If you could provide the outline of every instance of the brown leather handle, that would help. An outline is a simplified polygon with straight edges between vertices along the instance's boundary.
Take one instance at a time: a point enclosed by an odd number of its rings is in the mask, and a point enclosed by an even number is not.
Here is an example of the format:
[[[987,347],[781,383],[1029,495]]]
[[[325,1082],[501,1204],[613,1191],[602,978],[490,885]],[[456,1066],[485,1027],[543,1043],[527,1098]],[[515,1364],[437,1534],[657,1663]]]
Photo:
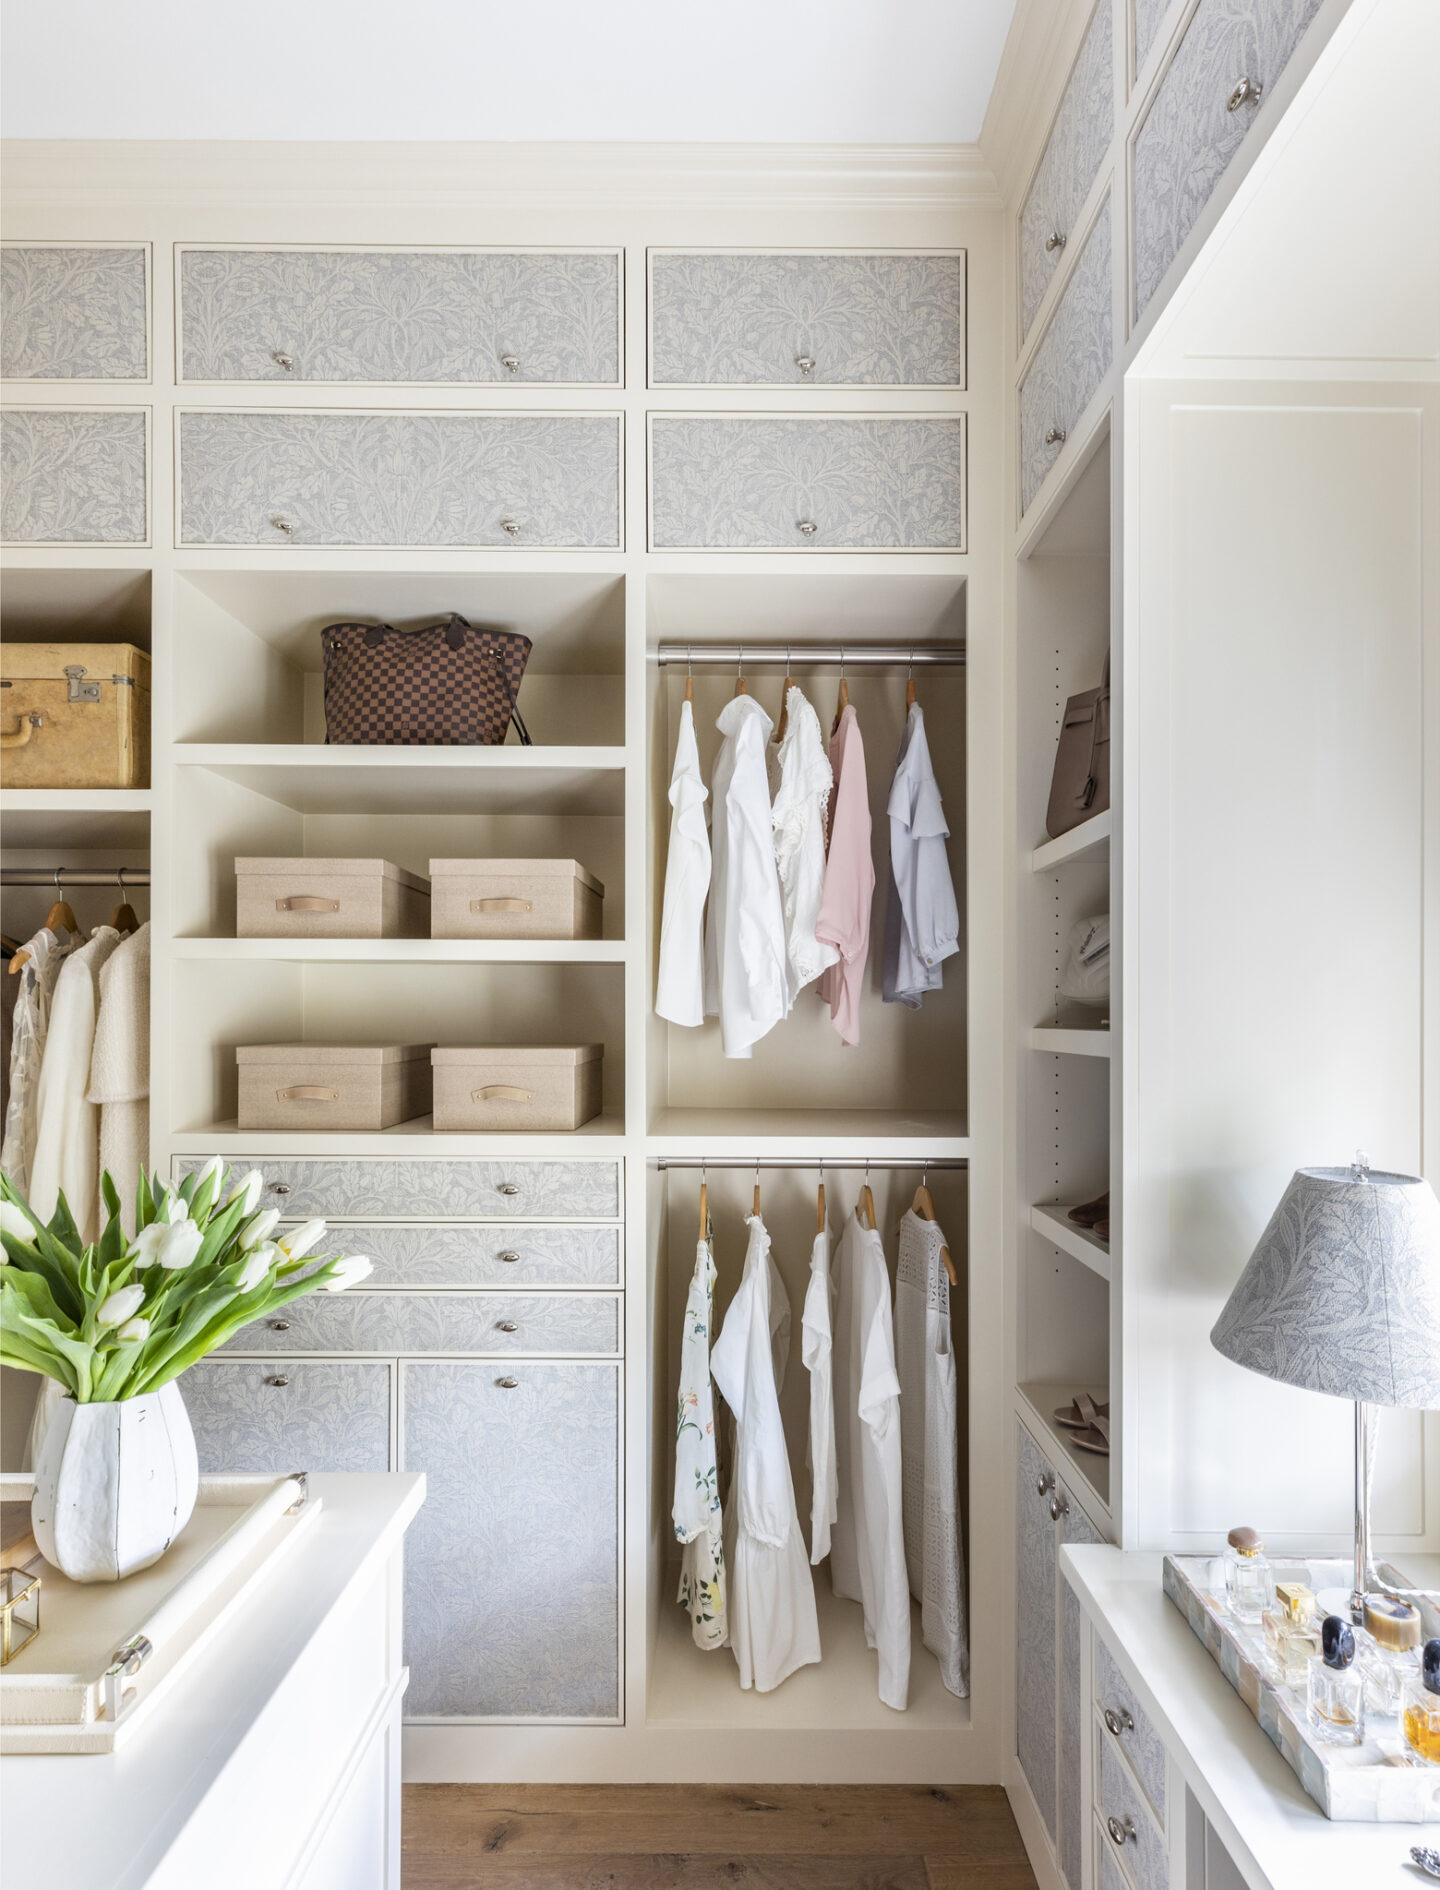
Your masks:
[[[499,912],[530,913],[533,909],[533,902],[515,897],[494,897],[470,901],[470,910],[476,913]]]
[[[340,902],[313,895],[297,895],[276,900],[275,905],[277,912],[335,912],[340,910]]]
[[[472,1102],[505,1101],[517,1103],[527,1103],[535,1100],[532,1092],[510,1085],[496,1084],[472,1091]]]
[[[296,1085],[276,1091],[277,1100],[283,1101],[296,1100],[326,1102],[338,1102],[340,1098],[340,1091],[314,1085]]]

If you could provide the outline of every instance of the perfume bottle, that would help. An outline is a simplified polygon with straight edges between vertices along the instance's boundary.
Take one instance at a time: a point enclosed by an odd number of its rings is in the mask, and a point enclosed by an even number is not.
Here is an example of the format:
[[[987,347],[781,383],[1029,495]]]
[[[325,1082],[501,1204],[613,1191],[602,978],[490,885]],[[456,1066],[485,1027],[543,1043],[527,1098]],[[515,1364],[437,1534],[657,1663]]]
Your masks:
[[[1400,1714],[1402,1697],[1407,1681],[1420,1676],[1419,1651],[1423,1634],[1419,1610],[1404,1600],[1378,1595],[1366,1597],[1363,1613],[1364,1634],[1360,1638],[1357,1660],[1365,1676],[1367,1712],[1391,1718]]]
[[[1440,1638],[1425,1642],[1419,1673],[1407,1680],[1402,1697],[1401,1725],[1405,1739],[1412,1752],[1429,1763],[1440,1764]]]
[[[1283,1684],[1305,1687],[1310,1659],[1321,1652],[1321,1638],[1315,1598],[1309,1589],[1298,1583],[1275,1583],[1275,1601],[1263,1614],[1267,1670],[1270,1678]]]
[[[1307,1698],[1309,1725],[1320,1742],[1341,1745],[1362,1745],[1365,1735],[1365,1680],[1363,1672],[1354,1665],[1356,1647],[1353,1629],[1341,1616],[1331,1615],[1324,1619],[1321,1631],[1321,1653],[1311,1659],[1308,1669]]]
[[[1224,1560],[1227,1600],[1230,1611],[1239,1621],[1259,1623],[1264,1613],[1274,1602],[1273,1574],[1259,1534],[1253,1528],[1237,1527],[1229,1532]]]

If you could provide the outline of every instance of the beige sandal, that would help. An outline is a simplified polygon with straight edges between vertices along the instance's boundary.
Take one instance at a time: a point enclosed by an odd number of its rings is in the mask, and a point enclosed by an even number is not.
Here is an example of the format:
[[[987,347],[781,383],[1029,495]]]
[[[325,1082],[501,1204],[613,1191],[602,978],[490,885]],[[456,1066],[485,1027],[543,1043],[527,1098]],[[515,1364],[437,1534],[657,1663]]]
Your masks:
[[[1109,1403],[1098,1405],[1088,1394],[1082,1393],[1077,1395],[1070,1406],[1056,1409],[1053,1413],[1054,1421],[1063,1428],[1084,1431],[1095,1427],[1097,1418],[1109,1419]]]
[[[1069,1441],[1076,1448],[1108,1457],[1110,1453],[1110,1430],[1108,1416],[1098,1408],[1090,1428],[1073,1434]]]

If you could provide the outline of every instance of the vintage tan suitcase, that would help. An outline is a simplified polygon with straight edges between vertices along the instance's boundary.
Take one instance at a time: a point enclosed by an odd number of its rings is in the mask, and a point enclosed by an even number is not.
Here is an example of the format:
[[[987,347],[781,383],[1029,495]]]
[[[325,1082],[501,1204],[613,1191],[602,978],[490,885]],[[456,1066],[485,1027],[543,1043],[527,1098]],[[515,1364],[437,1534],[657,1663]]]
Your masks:
[[[455,939],[600,939],[602,932],[604,885],[573,859],[432,859],[429,864],[432,881],[432,937]]]
[[[238,1127],[243,1130],[273,1129],[375,1131],[431,1113],[431,1044],[343,1045],[278,1043],[236,1047],[239,1081]]]
[[[149,786],[150,694],[150,657],[134,646],[119,643],[63,644],[8,642],[0,646],[0,784],[7,788],[140,788]]]
[[[341,939],[422,938],[430,937],[430,894],[428,881],[384,859],[314,858],[249,856],[236,858],[237,892],[237,937]]]
[[[602,1100],[603,1044],[573,1046],[477,1046],[436,1048],[431,1054],[434,1067],[434,1127],[437,1132],[549,1132],[574,1130],[601,1112]]]

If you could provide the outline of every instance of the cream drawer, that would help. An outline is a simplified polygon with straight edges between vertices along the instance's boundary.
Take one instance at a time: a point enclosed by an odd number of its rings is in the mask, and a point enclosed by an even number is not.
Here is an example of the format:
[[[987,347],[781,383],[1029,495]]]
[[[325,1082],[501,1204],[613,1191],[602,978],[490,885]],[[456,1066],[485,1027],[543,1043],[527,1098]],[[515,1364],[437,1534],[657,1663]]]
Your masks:
[[[142,545],[148,542],[148,409],[9,408],[0,417],[0,540],[7,544]]]
[[[1113,350],[1110,205],[1108,199],[1084,245],[1071,277],[1027,369],[1019,394],[1020,512],[1026,512],[1109,368]]]
[[[258,1167],[267,1182],[260,1204],[280,1208],[287,1218],[326,1217],[395,1219],[410,1222],[434,1219],[495,1220],[617,1219],[620,1213],[619,1164],[604,1161],[448,1160],[317,1160],[236,1155],[229,1162],[234,1177]],[[205,1164],[202,1156],[177,1160],[176,1175],[195,1171]]]
[[[333,1223],[325,1245],[369,1255],[376,1269],[367,1284],[382,1286],[492,1286],[508,1288],[542,1286],[607,1286],[620,1284],[620,1231],[617,1227],[493,1225],[459,1226],[454,1225],[408,1226],[382,1223]]]
[[[320,1291],[295,1301],[236,1334],[225,1349],[236,1352],[264,1352],[482,1355],[518,1353],[539,1355],[612,1354],[620,1350],[619,1299],[614,1294],[424,1293],[370,1291],[360,1287],[336,1294]]]
[[[1166,1750],[1104,1644],[1096,1638],[1094,1682],[1104,1741],[1124,1754],[1163,1829],[1166,1817]]]
[[[0,249],[0,378],[19,381],[144,381],[149,379],[148,249],[144,246],[5,243]]]
[[[211,382],[619,385],[620,375],[620,257],[618,251],[383,250],[185,247],[179,251],[179,331],[182,381]]]
[[[1106,1847],[1118,1857],[1137,1890],[1168,1890],[1168,1858],[1164,1839],[1155,1824],[1139,1788],[1111,1740],[1106,1740],[1099,1750],[1099,1813]]]
[[[1048,285],[1075,231],[1076,219],[1107,154],[1114,129],[1111,0],[1098,0],[1041,158],[1020,213],[1017,247],[1022,337],[1028,335]]]
[[[652,386],[736,385],[965,386],[965,252],[857,253],[694,251],[650,251],[650,380]]]
[[[964,415],[918,418],[886,416],[764,417],[651,415],[651,544],[653,549],[874,550],[965,550],[966,426]]]
[[[618,549],[621,544],[620,505],[621,422],[619,415],[191,411],[179,414],[179,543],[183,545],[316,545],[414,548]]]
[[[244,1361],[215,1356],[199,1361],[178,1382],[194,1430],[201,1473],[288,1473],[295,1470],[362,1472],[385,1471],[390,1467],[391,1408],[393,1368],[390,1364],[323,1360],[284,1362],[283,1369],[264,1361]]]

